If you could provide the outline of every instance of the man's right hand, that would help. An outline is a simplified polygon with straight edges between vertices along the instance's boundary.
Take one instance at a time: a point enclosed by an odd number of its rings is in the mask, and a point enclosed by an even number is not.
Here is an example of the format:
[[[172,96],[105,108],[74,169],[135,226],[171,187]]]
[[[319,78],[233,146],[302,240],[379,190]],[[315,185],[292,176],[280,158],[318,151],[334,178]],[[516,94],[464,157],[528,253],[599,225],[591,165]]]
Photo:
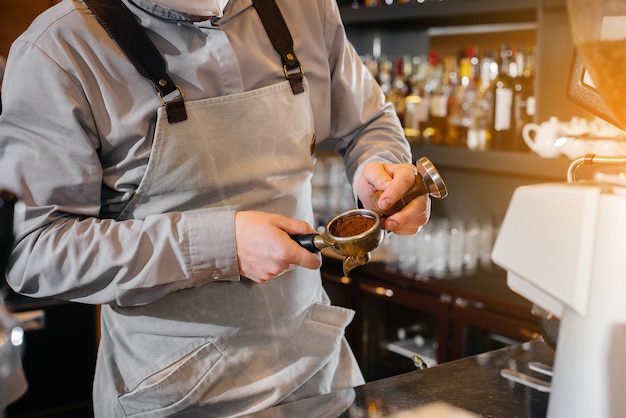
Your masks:
[[[311,269],[318,269],[321,265],[321,257],[319,253],[312,253],[302,247],[292,239],[290,235],[308,234],[317,232],[308,223],[279,215],[256,211],[242,211],[235,214],[235,233],[237,254],[240,274],[257,283],[262,283],[270,280],[296,266],[300,266]]]

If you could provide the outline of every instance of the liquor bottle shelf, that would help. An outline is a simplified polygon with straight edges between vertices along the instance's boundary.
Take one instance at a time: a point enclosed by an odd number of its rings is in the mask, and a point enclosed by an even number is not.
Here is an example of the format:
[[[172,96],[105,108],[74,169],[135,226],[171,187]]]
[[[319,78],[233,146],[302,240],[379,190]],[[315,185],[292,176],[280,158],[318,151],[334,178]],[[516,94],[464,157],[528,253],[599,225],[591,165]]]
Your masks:
[[[395,3],[391,5],[380,5],[372,7],[361,6],[354,8],[349,5],[341,6],[342,18],[347,24],[407,20],[418,21],[428,21],[432,26],[432,19],[442,18],[446,20],[463,20],[470,19],[475,22],[487,18],[492,21],[495,15],[499,21],[509,21],[532,20],[536,18],[537,6],[537,0],[520,0],[513,2],[507,2],[499,0],[427,0],[420,2]]]

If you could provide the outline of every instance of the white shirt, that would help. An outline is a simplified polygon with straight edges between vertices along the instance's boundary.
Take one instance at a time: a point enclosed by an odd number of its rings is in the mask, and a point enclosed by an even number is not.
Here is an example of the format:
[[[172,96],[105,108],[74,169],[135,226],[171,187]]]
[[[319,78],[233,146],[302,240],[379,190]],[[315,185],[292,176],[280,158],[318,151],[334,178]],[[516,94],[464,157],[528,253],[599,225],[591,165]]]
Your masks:
[[[11,47],[2,91],[3,112],[0,118],[0,187],[16,192],[25,207],[25,221],[18,224],[17,241],[7,279],[15,290],[34,297],[53,297],[89,303],[135,304],[133,293],[142,288],[144,302],[148,291],[153,299],[178,289],[190,287],[217,269],[232,277],[239,276],[236,255],[227,249],[234,240],[233,232],[226,225],[233,215],[229,212],[209,214],[202,210],[154,215],[144,220],[119,221],[113,220],[139,185],[149,157],[156,111],[161,104],[151,83],[138,74],[80,0],[66,0],[43,13]],[[318,143],[333,139],[345,159],[351,181],[366,160],[410,162],[410,153],[397,117],[346,37],[335,0],[277,0],[294,39],[295,49],[309,83]],[[125,0],[165,59],[171,77],[183,90],[187,101],[251,90],[284,80],[281,63],[266,34],[250,30],[252,19],[259,19],[250,0],[230,0],[221,19],[200,20],[162,7],[148,0]],[[157,268],[162,265],[170,266],[167,277]],[[146,252],[145,242],[152,243]]]

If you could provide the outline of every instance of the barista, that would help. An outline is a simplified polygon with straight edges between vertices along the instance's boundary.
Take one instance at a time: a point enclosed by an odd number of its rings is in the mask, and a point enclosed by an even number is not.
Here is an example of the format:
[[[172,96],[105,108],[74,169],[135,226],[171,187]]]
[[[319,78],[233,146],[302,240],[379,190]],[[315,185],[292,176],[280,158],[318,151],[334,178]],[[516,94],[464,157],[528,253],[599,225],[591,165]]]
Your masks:
[[[0,114],[2,111],[1,90],[2,86],[2,82],[4,74],[6,63],[6,59],[4,56],[0,55]]]
[[[17,291],[32,297],[50,297],[102,306],[101,335],[94,386],[94,406],[96,417],[166,416],[201,405],[209,405],[216,416],[235,416],[286,402],[364,383],[343,333],[354,312],[331,304],[320,282],[320,257],[298,246],[289,236],[314,232],[310,182],[315,162],[310,146],[330,140],[343,158],[357,198],[368,206],[375,191],[384,190],[378,204],[384,209],[394,203],[413,183],[415,168],[397,116],[347,40],[335,0],[277,1],[303,72],[301,88],[294,91],[256,8],[249,0],[121,0],[166,61],[167,72],[184,95],[184,119],[171,123],[152,83],[140,74],[81,0],[65,0],[42,14],[12,46],[6,71],[3,114],[0,118],[0,186],[17,191],[24,208],[16,223],[16,242],[8,268],[8,282]],[[429,219],[429,198],[420,197],[383,222],[386,229],[401,234],[413,234]]]

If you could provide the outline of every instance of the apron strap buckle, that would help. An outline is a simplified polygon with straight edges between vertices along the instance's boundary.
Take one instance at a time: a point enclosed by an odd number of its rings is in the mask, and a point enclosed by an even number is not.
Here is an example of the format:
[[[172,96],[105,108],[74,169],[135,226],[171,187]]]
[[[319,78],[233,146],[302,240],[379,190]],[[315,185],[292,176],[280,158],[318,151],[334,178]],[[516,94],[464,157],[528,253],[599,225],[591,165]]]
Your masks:
[[[286,65],[283,66],[284,74],[286,78],[290,83],[293,94],[298,94],[304,92],[303,79],[304,72],[301,65],[298,62],[295,66],[289,67]]]
[[[184,94],[181,88],[177,84],[175,92],[179,92],[176,96],[170,100],[166,101],[161,92],[162,91],[158,91],[158,95],[160,100],[166,111],[167,117],[169,123],[174,123],[183,121],[187,119],[187,115],[184,102]]]

